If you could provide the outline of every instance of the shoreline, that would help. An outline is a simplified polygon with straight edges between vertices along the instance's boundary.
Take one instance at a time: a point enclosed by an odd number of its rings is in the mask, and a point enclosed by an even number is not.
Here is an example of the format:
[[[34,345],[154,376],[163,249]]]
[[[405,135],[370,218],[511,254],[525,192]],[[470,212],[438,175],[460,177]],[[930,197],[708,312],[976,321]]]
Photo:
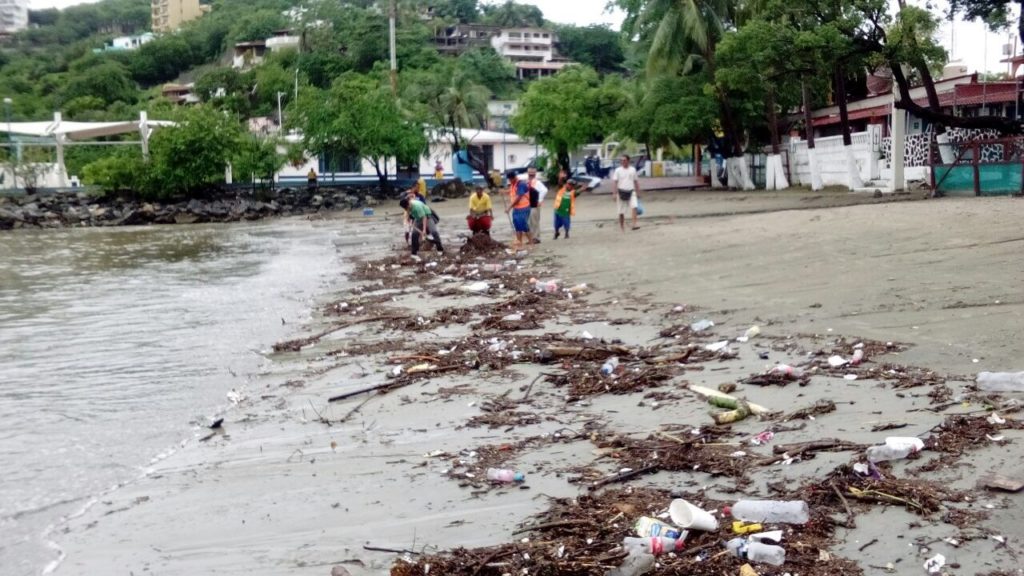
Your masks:
[[[708,426],[707,406],[685,392],[684,381],[712,387],[763,372],[767,363],[753,353],[768,351],[771,361],[808,362],[799,352],[833,346],[842,335],[914,344],[907,350],[868,359],[934,367],[947,374],[967,373],[972,364],[939,343],[973,323],[990,323],[1002,337],[1021,332],[1000,322],[1000,316],[1019,314],[1024,303],[1002,295],[995,318],[983,307],[961,307],[937,295],[904,309],[901,295],[919,292],[922,279],[891,276],[890,267],[914,272],[919,246],[935,246],[941,231],[919,229],[922,220],[971,233],[945,241],[954,262],[934,267],[930,281],[943,285],[949,269],[967,276],[970,260],[998,258],[1021,210],[1010,200],[949,200],[775,212],[696,217],[674,224],[700,194],[653,196],[640,231],[621,237],[610,229],[611,202],[584,197],[571,242],[545,240],[508,284],[479,297],[457,290],[470,279],[446,280],[454,255],[432,267],[414,267],[377,246],[372,253],[387,256],[375,273],[404,278],[396,289],[381,289],[372,273],[345,301],[368,314],[394,308],[409,312],[409,319],[385,328],[371,322],[342,330],[276,366],[260,394],[269,397],[241,408],[238,420],[226,422],[227,437],[164,461],[154,477],[117,494],[120,505],[148,497],[105,520],[98,510],[68,524],[68,571],[148,567],[166,574],[220,571],[254,574],[325,574],[338,565],[356,575],[388,572],[396,556],[360,549],[365,545],[431,553],[458,546],[470,548],[503,545],[519,524],[549,507],[538,495],[571,499],[587,491],[565,479],[613,472],[585,436],[567,434],[570,429],[637,439],[669,425]],[[669,325],[684,325],[706,316],[717,326],[693,343],[734,337],[756,322],[764,336],[734,347],[739,357],[674,366],[667,382],[639,383],[639,392],[608,394],[589,388],[569,369],[570,401],[558,382],[536,377],[549,369],[526,360],[533,351],[578,340],[583,331],[637,350],[648,348]],[[945,384],[895,392],[872,372],[852,385],[821,371],[806,386],[740,386],[751,399],[775,408],[803,406],[824,395],[835,399],[840,409],[809,423],[804,431],[778,432],[774,443],[792,443],[828,435],[870,444],[884,435],[869,431],[878,421],[911,419],[908,435],[924,433],[939,417],[905,411],[931,407],[933,398],[919,393]],[[328,395],[388,382],[389,356],[425,351],[439,359],[473,351],[488,369],[416,377],[388,394],[328,404]],[[856,549],[882,532],[872,527],[880,510],[898,516],[895,508],[876,508],[856,514],[872,521],[840,536],[832,549],[866,566],[907,557],[906,542]],[[530,302],[540,313],[529,327],[502,325],[530,277],[566,277],[568,287],[584,281],[591,286],[571,302],[563,294]],[[731,499],[737,488],[713,476],[661,472],[623,485],[701,488],[709,502]],[[765,494],[767,478],[814,478],[852,457],[840,451],[755,475],[759,483],[738,493]],[[511,462],[526,471],[529,490],[494,490],[479,482],[478,467],[489,462]],[[984,569],[984,557],[1007,558],[977,539],[944,551],[967,571]],[[817,200],[721,194],[689,210],[716,213],[727,202],[772,202],[797,208]],[[1020,274],[1004,268],[972,293],[974,306],[991,294],[1008,294]],[[995,508],[1003,534],[1015,542],[1021,510],[1005,502]],[[1012,346],[982,356],[978,369],[1012,369]],[[451,248],[460,213],[452,201],[441,205],[443,232]],[[1005,454],[985,448],[968,456],[980,468],[997,466]],[[486,355],[496,336],[523,355],[502,360]],[[747,420],[728,432],[744,439],[772,424]],[[955,479],[957,468],[939,468],[938,476],[966,490],[969,478]],[[970,341],[957,343],[958,354],[991,341],[971,331]],[[945,533],[941,523],[916,528],[927,539]],[[951,378],[951,397],[967,393],[968,382]],[[529,396],[525,411],[501,401]],[[840,288],[831,280],[834,273],[853,286]],[[515,446],[492,455],[485,446]],[[895,465],[896,475],[920,460]],[[471,572],[488,551],[472,556]],[[979,502],[1000,503],[982,491]],[[469,325],[495,317],[484,329]],[[949,316],[968,324],[946,326]],[[919,325],[935,331],[924,338]],[[879,282],[889,290],[870,291]]]

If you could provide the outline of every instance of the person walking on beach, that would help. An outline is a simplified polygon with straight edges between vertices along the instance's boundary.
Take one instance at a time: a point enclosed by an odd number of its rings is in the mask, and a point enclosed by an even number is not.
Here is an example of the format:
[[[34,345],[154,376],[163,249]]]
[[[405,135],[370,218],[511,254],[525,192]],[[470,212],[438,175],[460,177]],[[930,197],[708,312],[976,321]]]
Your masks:
[[[444,252],[442,243],[432,211],[426,204],[418,200],[412,200],[404,198],[400,201],[400,205],[412,222],[412,227],[410,241],[412,255],[416,256],[422,241],[429,238],[439,252]]]
[[[529,185],[525,180],[521,180],[512,175],[510,190],[510,206],[506,209],[506,213],[511,213],[513,226],[516,238],[512,246],[514,250],[527,247],[531,242],[529,223],[531,214]]]
[[[493,218],[493,209],[491,199],[482,186],[477,186],[474,194],[471,195],[469,201],[469,214],[467,217],[467,221],[470,231],[475,234],[480,233],[490,234]]]
[[[442,163],[440,159],[437,159],[435,164],[434,173],[434,179],[439,182],[443,181],[444,175],[444,168]]]
[[[625,215],[631,208],[632,216],[632,230],[638,230],[637,217],[638,219],[639,187],[636,169],[630,165],[630,159],[629,155],[622,155],[621,164],[614,172],[612,177],[613,195],[617,204],[620,228],[625,233]]]
[[[527,179],[531,212],[529,216],[529,232],[532,244],[540,244],[541,224],[541,207],[548,191],[546,186],[537,176],[536,168],[530,167],[528,170],[528,177]]]
[[[571,217],[575,215],[575,182],[569,181],[559,189],[556,195],[554,203],[555,208],[554,217],[554,226],[555,230],[554,239],[560,238],[560,231],[564,226],[565,232],[565,238],[569,239],[570,235]]]

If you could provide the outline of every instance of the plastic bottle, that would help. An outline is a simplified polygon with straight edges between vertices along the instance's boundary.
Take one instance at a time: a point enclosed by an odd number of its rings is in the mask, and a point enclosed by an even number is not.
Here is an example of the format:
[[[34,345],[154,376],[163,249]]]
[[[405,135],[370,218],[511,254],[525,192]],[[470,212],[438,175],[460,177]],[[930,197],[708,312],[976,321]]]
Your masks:
[[[486,472],[486,476],[489,481],[499,483],[506,483],[521,482],[524,480],[524,476],[521,472],[517,472],[509,469],[503,469],[489,468]]]
[[[494,263],[484,264],[482,268],[485,272],[490,272],[494,273],[502,271],[505,267],[501,264]]]
[[[914,446],[907,444],[894,446],[886,444],[886,445],[867,447],[866,454],[867,459],[872,463],[903,459],[917,451]]]
[[[559,285],[557,280],[553,280],[544,282],[537,280],[534,285],[537,292],[554,293],[559,291]]]
[[[616,356],[612,356],[602,365],[601,369],[601,373],[606,376],[614,373],[619,364],[619,360]]]
[[[647,554],[658,556],[671,552],[678,552],[684,548],[684,540],[666,537],[659,537],[639,538],[625,537],[622,544],[629,550],[637,549]]]
[[[746,522],[759,523],[774,523],[805,524],[809,519],[809,512],[808,505],[803,501],[742,500],[737,502],[731,507],[727,506],[723,511],[726,516],[730,514],[735,518]]]
[[[748,339],[748,340],[754,338],[761,333],[760,327],[755,325],[750,328],[744,333],[744,337]]]
[[[776,366],[771,369],[770,373],[784,374],[793,378],[799,378],[803,376],[803,370],[789,365],[782,364]]]
[[[749,542],[742,538],[734,538],[726,543],[726,548],[734,555],[739,558],[756,563],[762,563],[777,566],[782,566],[785,562],[785,551],[782,547],[755,542]]]
[[[849,364],[854,365],[859,365],[864,359],[864,349],[856,349],[853,354]]]
[[[901,448],[907,446],[912,447],[914,452],[921,451],[924,447],[924,442],[920,438],[914,437],[889,437],[885,438],[885,445],[894,448]]]
[[[980,390],[987,392],[1020,392],[1024,391],[1024,372],[1011,373],[1005,372],[980,372],[977,377],[976,381]]]
[[[687,532],[654,518],[646,517],[640,517],[634,525],[635,532],[640,538],[662,537],[680,540],[686,540]]]
[[[608,572],[606,576],[640,576],[649,572],[654,568],[656,561],[653,555],[645,553],[638,548],[632,548],[622,564],[617,568]]]

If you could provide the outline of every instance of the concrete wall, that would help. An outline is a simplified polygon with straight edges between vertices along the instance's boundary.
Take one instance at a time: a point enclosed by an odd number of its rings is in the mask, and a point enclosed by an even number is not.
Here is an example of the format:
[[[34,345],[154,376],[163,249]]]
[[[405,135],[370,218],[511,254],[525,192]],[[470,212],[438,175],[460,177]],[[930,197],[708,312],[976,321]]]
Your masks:
[[[847,185],[846,157],[841,136],[814,139],[823,185]],[[880,175],[880,166],[881,126],[873,125],[865,132],[851,134],[852,143],[861,178],[865,182],[878,179]],[[789,158],[792,183],[810,186],[810,171],[808,160],[806,140],[794,139],[790,142]]]

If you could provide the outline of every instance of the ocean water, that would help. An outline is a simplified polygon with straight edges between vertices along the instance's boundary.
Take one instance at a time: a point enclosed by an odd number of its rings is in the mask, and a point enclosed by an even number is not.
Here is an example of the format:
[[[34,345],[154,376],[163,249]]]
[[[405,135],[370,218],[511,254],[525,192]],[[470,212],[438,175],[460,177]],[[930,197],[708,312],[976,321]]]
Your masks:
[[[251,224],[0,232],[0,571],[6,576],[37,575],[62,555],[49,536],[59,529],[61,520],[117,486],[139,478],[154,459],[165,457],[190,440],[218,413],[229,408],[228,392],[243,389],[269,362],[263,353],[276,341],[293,334],[309,316],[314,297],[339,275],[338,224],[290,219]]]

